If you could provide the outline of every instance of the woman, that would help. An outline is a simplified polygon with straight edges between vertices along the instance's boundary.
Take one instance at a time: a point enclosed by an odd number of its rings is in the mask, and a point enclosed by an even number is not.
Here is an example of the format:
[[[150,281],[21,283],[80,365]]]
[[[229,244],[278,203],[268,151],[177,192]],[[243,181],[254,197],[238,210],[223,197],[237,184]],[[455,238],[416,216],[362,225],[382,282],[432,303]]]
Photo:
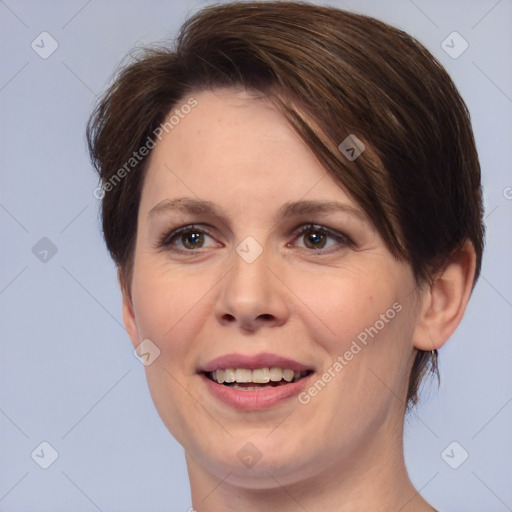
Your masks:
[[[405,410],[416,403],[421,380],[436,369],[437,351],[449,338],[461,320],[482,264],[483,234],[479,163],[467,110],[449,76],[428,51],[409,35],[374,19],[331,8],[291,2],[229,3],[204,9],[185,23],[173,49],[148,50],[121,72],[91,118],[88,133],[91,155],[101,178],[103,228],[107,246],[118,267],[125,325],[135,349],[145,364],[150,391],[162,420],[185,450],[194,508],[199,511],[324,510],[433,511],[409,481],[401,449]]]

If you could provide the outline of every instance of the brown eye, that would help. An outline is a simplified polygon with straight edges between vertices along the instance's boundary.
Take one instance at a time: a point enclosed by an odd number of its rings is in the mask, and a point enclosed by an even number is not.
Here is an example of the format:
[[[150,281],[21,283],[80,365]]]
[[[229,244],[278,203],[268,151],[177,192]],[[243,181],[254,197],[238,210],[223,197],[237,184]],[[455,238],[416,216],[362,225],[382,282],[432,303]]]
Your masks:
[[[313,224],[301,226],[296,233],[296,243],[302,240],[302,248],[306,249],[310,249],[314,252],[318,252],[318,254],[323,254],[328,252],[332,252],[346,248],[354,245],[350,238],[342,233],[340,233],[323,226],[314,225]],[[301,247],[300,243],[298,246]]]
[[[159,241],[156,247],[167,250],[184,253],[201,252],[198,250],[212,247],[220,247],[221,245],[210,235],[202,228],[192,225],[179,228],[163,235]]]
[[[181,241],[184,247],[191,249],[195,249],[201,247],[204,242],[204,233],[196,231],[189,231],[181,235]]]
[[[323,233],[316,231],[310,231],[310,233],[304,235],[304,240],[306,247],[314,249],[321,249],[325,247],[327,236]]]

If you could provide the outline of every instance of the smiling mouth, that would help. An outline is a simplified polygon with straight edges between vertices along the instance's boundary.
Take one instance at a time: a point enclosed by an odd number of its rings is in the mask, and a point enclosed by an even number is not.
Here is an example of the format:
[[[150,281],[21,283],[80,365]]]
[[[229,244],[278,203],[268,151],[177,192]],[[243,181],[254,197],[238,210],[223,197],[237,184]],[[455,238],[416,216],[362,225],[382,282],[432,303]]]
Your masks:
[[[295,371],[288,368],[272,367],[265,367],[256,369],[234,368],[220,369],[203,373],[209,380],[233,389],[248,391],[257,391],[286,385],[297,382],[314,372],[311,370]]]

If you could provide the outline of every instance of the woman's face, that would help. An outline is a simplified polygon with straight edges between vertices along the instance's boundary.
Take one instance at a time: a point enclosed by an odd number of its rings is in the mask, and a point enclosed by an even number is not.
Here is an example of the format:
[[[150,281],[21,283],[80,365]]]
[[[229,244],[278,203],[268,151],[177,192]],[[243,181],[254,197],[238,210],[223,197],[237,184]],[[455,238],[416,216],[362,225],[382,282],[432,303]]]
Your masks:
[[[325,472],[364,464],[379,450],[384,452],[399,443],[419,307],[418,291],[409,265],[395,260],[362,210],[331,177],[270,102],[230,88],[194,94],[197,103],[155,146],[147,170],[139,210],[131,299],[125,296],[124,311],[126,325],[135,345],[148,338],[161,353],[146,369],[151,394],[164,423],[186,450],[188,460],[217,475],[227,475],[251,488],[277,484],[269,475],[282,485]],[[218,383],[212,380],[214,369],[218,379],[261,382]]]

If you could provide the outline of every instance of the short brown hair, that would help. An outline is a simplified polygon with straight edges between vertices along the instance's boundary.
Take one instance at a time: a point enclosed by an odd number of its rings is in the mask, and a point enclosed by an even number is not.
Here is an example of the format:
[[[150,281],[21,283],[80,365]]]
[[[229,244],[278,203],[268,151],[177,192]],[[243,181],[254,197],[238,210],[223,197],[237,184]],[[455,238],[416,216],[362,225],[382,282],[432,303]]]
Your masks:
[[[431,281],[446,261],[469,239],[476,250],[475,282],[480,270],[484,235],[479,163],[467,108],[451,79],[439,62],[413,37],[376,19],[334,8],[298,2],[272,1],[222,4],[204,8],[185,22],[173,47],[145,49],[129,65],[123,68],[92,114],[87,130],[90,155],[104,185],[108,183],[137,150],[147,143],[174,106],[192,92],[220,87],[236,87],[258,92],[274,102],[330,174],[345,188],[368,214],[394,257],[409,262],[419,283]],[[109,250],[128,288],[131,282],[138,209],[147,157],[143,158],[124,180],[111,187],[102,200],[103,233]],[[437,353],[418,351],[413,365],[407,398],[410,405],[416,403],[420,381],[429,370],[437,373]],[[337,147],[351,133],[365,143],[367,150],[351,162]]]

